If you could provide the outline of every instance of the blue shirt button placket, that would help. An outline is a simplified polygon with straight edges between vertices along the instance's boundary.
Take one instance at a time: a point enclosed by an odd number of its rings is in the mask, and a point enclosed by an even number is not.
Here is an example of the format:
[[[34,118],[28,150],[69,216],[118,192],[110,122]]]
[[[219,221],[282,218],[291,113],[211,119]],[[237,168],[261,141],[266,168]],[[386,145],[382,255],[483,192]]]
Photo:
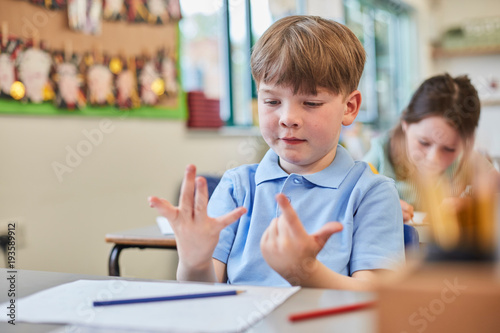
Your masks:
[[[281,190],[281,193],[284,194],[290,203],[292,202],[291,196],[286,194],[290,192],[291,188],[291,183],[296,184],[301,184],[301,180],[293,176],[289,176],[285,181]],[[276,203],[276,217],[278,217],[281,215],[281,211],[278,205]]]

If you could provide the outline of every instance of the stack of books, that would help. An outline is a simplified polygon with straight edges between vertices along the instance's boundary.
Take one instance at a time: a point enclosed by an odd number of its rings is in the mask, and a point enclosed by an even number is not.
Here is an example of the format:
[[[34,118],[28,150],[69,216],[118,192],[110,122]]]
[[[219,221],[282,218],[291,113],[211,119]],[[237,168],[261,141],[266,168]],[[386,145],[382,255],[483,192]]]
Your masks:
[[[189,112],[188,127],[193,128],[219,128],[224,124],[220,117],[220,100],[207,98],[203,92],[198,91],[187,92],[188,114]]]

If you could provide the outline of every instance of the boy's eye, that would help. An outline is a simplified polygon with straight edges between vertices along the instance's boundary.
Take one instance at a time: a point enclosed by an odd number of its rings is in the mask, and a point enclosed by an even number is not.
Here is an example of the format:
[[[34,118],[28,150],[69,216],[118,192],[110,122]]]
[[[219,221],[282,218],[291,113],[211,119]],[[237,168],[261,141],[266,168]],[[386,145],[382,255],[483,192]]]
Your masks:
[[[278,105],[279,103],[279,101],[275,100],[264,100],[264,104],[273,105]]]
[[[456,150],[454,148],[445,147],[443,148],[444,150],[445,151],[449,153],[454,153]]]
[[[317,102],[304,102],[304,106],[305,105],[309,107],[319,107],[323,105],[323,103]]]

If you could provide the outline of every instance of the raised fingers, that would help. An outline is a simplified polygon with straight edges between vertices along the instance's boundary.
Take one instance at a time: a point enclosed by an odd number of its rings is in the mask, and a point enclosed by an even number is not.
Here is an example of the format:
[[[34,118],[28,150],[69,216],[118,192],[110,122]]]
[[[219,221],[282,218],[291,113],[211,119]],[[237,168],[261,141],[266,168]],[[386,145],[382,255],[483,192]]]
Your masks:
[[[195,189],[195,185],[196,167],[190,164],[186,168],[183,180],[181,187],[181,192],[179,202],[179,208],[184,211],[190,215],[192,215],[193,211],[194,197]]]
[[[273,239],[277,239],[278,235],[279,237],[278,224],[278,219],[276,218],[274,218],[266,230],[266,232],[269,238]]]
[[[280,223],[279,229],[285,228],[290,231],[294,235],[298,236],[305,233],[305,230],[298,216],[285,195],[280,193],[275,197],[282,213],[279,220],[283,220],[287,223]]]
[[[161,215],[165,217],[170,221],[174,221],[176,220],[178,215],[178,211],[177,208],[172,205],[169,201],[153,196],[149,197],[148,200],[151,208],[156,208],[160,214]]]
[[[237,220],[248,211],[243,207],[238,207],[232,211],[222,216],[215,218],[216,221],[221,230],[225,227],[231,224]]]
[[[207,217],[208,192],[207,183],[205,178],[201,177],[196,177],[195,182],[194,206],[194,216],[203,219]]]
[[[328,222],[319,229],[318,231],[311,235],[315,240],[318,246],[319,246],[318,253],[320,249],[321,250],[330,237],[335,233],[339,232],[343,229],[343,225],[341,223],[337,222]]]
[[[260,245],[261,251],[265,251],[269,246],[270,242],[276,242],[278,237],[277,218],[274,218],[264,232],[261,239]]]

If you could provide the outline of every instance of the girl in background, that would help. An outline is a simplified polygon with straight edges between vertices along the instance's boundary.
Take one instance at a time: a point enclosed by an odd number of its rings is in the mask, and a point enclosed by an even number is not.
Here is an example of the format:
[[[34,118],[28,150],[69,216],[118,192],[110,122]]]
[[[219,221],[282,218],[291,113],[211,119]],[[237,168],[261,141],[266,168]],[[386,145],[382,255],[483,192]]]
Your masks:
[[[371,148],[364,158],[379,173],[394,179],[400,198],[404,221],[411,221],[414,211],[423,210],[422,199],[417,186],[417,181],[423,177],[438,186],[445,181],[450,190],[449,197],[459,197],[468,193],[472,172],[491,172],[492,177],[498,180],[498,174],[487,159],[473,150],[475,134],[480,115],[480,103],[477,92],[467,76],[451,77],[448,73],[429,78],[423,82],[414,94],[407,108],[402,114],[400,120],[394,128],[387,134],[372,140]]]

